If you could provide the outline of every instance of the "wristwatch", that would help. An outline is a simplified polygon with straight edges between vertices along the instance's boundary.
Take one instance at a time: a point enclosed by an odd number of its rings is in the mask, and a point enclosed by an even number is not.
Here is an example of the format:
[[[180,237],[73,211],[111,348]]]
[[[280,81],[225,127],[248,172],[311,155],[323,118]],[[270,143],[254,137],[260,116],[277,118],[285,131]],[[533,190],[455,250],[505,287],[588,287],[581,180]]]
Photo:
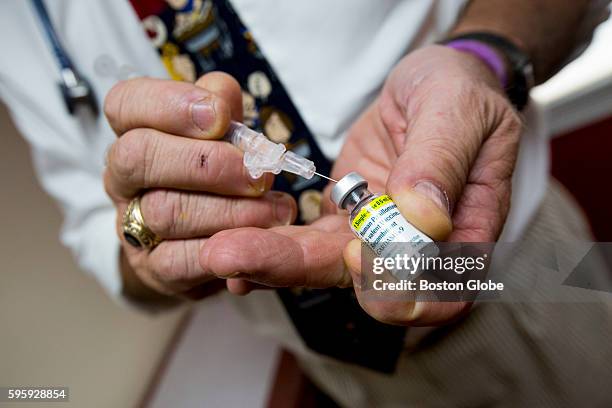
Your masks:
[[[491,47],[503,55],[506,60],[508,69],[505,90],[507,96],[516,109],[520,111],[524,109],[528,102],[529,98],[529,92],[535,83],[533,65],[529,56],[511,41],[500,35],[488,32],[471,32],[448,38],[441,42],[443,45],[462,40],[474,41],[482,43]]]

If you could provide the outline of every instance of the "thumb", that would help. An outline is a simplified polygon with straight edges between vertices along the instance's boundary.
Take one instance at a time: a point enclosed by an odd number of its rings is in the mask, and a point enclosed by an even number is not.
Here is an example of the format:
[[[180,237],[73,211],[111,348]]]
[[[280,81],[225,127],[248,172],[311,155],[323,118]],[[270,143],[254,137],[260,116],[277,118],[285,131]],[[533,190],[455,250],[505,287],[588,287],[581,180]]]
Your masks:
[[[389,182],[388,187],[389,193],[398,207],[404,218],[417,228],[435,241],[443,241],[452,233],[452,223],[450,213],[450,205],[447,193],[440,187],[433,182],[428,180],[417,181],[415,184],[401,180],[394,180]]]
[[[451,216],[454,206],[460,198],[467,181],[471,166],[475,160],[484,137],[477,115],[465,115],[465,107],[459,107],[460,103],[449,104],[437,98],[425,98],[421,105],[412,113],[409,124],[399,136],[394,139],[399,155],[389,175],[386,188],[389,193],[406,219],[435,240],[443,240],[452,232]],[[462,98],[450,98],[460,102]],[[405,111],[397,114],[406,116]]]
[[[359,240],[352,240],[346,246],[343,253],[346,265],[352,278],[356,296],[359,303],[366,313],[377,320],[388,324],[418,326],[435,326],[447,323],[458,317],[470,307],[470,303],[461,301],[455,302],[416,301],[409,299],[413,293],[404,293],[406,300],[390,297],[386,291],[379,292],[370,290],[361,286],[362,280],[361,259],[363,246]]]

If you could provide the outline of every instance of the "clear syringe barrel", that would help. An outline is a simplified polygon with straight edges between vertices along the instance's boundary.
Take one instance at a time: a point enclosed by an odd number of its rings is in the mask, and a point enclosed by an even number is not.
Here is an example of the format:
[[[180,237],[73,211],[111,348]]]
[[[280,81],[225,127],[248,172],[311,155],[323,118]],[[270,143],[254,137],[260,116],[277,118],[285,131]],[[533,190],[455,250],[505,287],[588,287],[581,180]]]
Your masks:
[[[231,142],[234,146],[238,147],[241,151],[246,151],[249,145],[253,143],[256,138],[260,136],[260,134],[252,130],[246,126],[237,122],[232,121],[229,129],[226,135],[227,140]]]
[[[238,122],[232,122],[229,130],[226,136],[227,140],[244,152],[244,158],[243,162],[252,178],[259,178],[266,172],[277,174],[281,171],[286,171],[303,177],[308,179],[312,178],[316,169],[313,162],[286,149],[284,145],[280,143],[274,143],[261,133],[257,132]]]

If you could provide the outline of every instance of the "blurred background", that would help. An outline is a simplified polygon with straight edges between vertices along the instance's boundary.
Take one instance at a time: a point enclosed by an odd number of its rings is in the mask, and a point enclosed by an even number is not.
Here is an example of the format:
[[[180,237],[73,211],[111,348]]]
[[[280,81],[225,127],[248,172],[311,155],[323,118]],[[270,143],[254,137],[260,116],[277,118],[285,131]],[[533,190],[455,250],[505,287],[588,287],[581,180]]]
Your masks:
[[[159,315],[147,315],[121,307],[108,298],[91,278],[78,271],[68,252],[57,240],[61,217],[51,200],[39,189],[32,170],[27,146],[12,124],[4,107],[0,107],[0,134],[3,141],[0,156],[2,194],[0,213],[3,232],[0,239],[0,386],[38,385],[70,387],[70,403],[52,406],[106,407],[285,406],[306,406],[310,389],[291,357],[268,339],[255,337],[222,297],[207,298],[207,305],[192,312],[187,307]],[[565,185],[585,211],[597,241],[612,241],[612,219],[610,215],[612,162],[612,22],[608,21],[598,29],[594,41],[584,54],[549,81],[533,91],[533,97],[542,107],[551,138],[552,162],[551,173]],[[17,407],[28,407],[29,403],[17,403]]]

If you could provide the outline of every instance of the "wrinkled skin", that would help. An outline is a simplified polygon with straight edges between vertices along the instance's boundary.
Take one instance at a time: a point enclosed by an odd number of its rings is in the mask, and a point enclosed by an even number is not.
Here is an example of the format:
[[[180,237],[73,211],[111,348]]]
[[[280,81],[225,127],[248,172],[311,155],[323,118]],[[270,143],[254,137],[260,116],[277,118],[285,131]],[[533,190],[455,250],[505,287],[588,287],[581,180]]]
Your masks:
[[[389,193],[407,219],[434,239],[455,242],[492,242],[499,237],[509,210],[512,178],[522,126],[520,118],[506,98],[494,75],[475,57],[439,46],[432,46],[417,51],[404,58],[391,73],[380,95],[351,128],[346,142],[332,172],[332,177],[339,178],[351,171],[357,171],[369,180],[371,191]],[[324,216],[310,226],[285,226],[268,229],[244,228],[224,231],[215,235],[203,245],[199,261],[205,270],[228,280],[229,290],[241,294],[260,286],[303,286],[307,287],[354,286],[362,307],[375,318],[384,322],[406,325],[440,325],[458,316],[470,306],[466,303],[424,303],[366,300],[360,292],[360,245],[349,230],[346,214],[338,214],[329,200],[325,200]]]
[[[241,92],[236,80],[224,74],[211,72],[192,84],[150,79],[131,80],[118,84],[106,98],[105,113],[118,138],[108,153],[105,187],[117,208],[117,233],[121,236],[121,217],[131,199],[142,194],[142,212],[148,226],[165,241],[151,251],[133,248],[123,241],[122,251],[127,267],[142,284],[157,293],[198,299],[212,283],[226,281],[227,288],[235,294],[245,294],[256,288],[283,287],[354,287],[363,308],[379,321],[405,325],[437,325],[455,318],[470,306],[466,303],[424,303],[366,300],[359,289],[361,247],[349,228],[346,214],[339,211],[325,198],[322,218],[307,226],[292,226],[297,211],[295,202],[286,194],[268,191],[274,178],[268,176],[252,181],[241,164],[241,152],[221,139],[232,120],[242,119]],[[489,69],[475,57],[440,46],[430,46],[412,53],[400,61],[389,76],[379,96],[354,123],[332,173],[334,179],[356,170],[369,180],[372,192],[389,192],[405,218],[434,239],[458,242],[489,242],[498,239],[508,212],[511,192],[511,178],[517,154],[521,122]]]

